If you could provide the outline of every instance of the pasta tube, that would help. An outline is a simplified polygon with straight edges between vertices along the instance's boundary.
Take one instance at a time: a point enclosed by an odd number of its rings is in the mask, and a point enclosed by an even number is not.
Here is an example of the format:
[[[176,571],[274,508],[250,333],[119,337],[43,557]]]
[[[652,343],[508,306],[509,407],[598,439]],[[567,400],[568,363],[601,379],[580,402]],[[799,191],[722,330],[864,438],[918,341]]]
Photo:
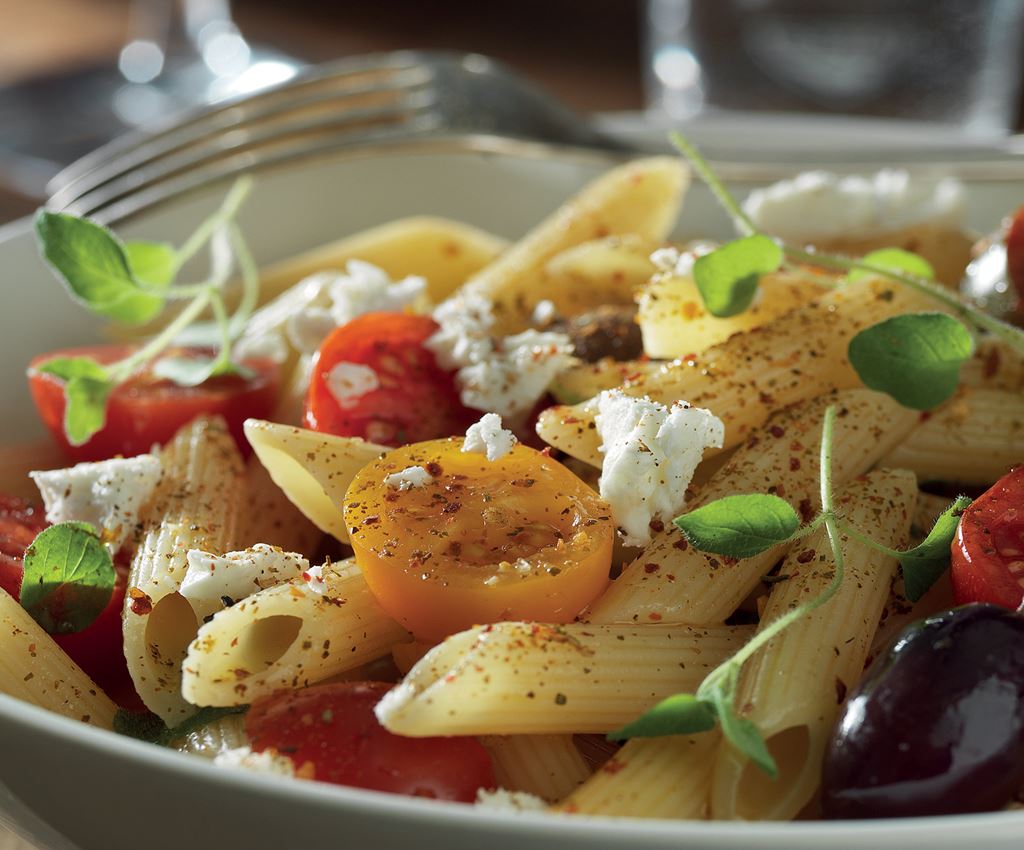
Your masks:
[[[623,392],[635,396],[646,395],[667,405],[681,400],[710,409],[725,422],[725,449],[739,444],[775,410],[835,389],[857,387],[861,382],[846,358],[848,342],[860,330],[892,316],[922,309],[934,311],[936,304],[914,290],[878,279],[864,279],[835,290],[761,328],[734,335],[699,358],[666,364],[657,374],[624,383]],[[596,466],[601,466],[600,439],[593,424],[597,406],[593,400],[573,406],[551,408],[542,414],[536,427],[539,434],[550,445]]]
[[[244,425],[245,433],[257,456],[276,484],[294,505],[319,528],[342,542],[348,542],[348,532],[343,519],[341,506],[349,484],[362,467],[390,450],[386,447],[353,438],[341,437],[250,418]]]
[[[553,295],[543,273],[545,265],[558,254],[595,238],[628,234],[656,242],[663,241],[675,223],[683,196],[689,184],[689,170],[680,159],[673,157],[656,157],[628,162],[600,176],[511,247],[499,258],[468,280],[461,291],[484,297],[493,303],[499,326],[496,333],[511,333],[527,324],[533,305]]]
[[[1024,354],[1003,341],[996,339],[982,339],[978,344],[972,358],[961,367],[960,376],[960,384],[977,388],[998,389],[1016,392],[1024,391]]]
[[[606,304],[632,305],[635,291],[651,277],[655,268],[649,257],[657,246],[657,242],[634,235],[629,234],[588,241],[570,248],[554,256],[543,268],[546,295],[561,315],[572,316]]]
[[[285,551],[302,553],[314,551],[323,533],[290,501],[285,493],[275,484],[267,470],[257,457],[253,455],[246,465],[245,494],[245,507],[241,520],[238,541],[243,548],[258,543],[264,543],[279,547]]]
[[[234,442],[222,419],[197,419],[182,428],[160,453],[164,470],[130,570],[124,612],[124,647],[128,668],[137,690],[148,708],[172,726],[195,711],[181,697],[181,663],[188,645],[198,630],[198,621],[188,601],[177,592],[187,570],[187,551],[192,548],[219,553],[231,550],[236,540],[238,513],[243,505],[244,466]]]
[[[89,677],[64,652],[12,596],[0,589],[0,693],[101,728],[112,729],[116,706]]]
[[[265,589],[218,613],[203,626],[188,648],[183,667],[182,692],[186,700],[196,705],[228,706],[245,704],[281,689],[301,688],[343,673],[388,653],[397,644],[408,640],[408,633],[380,609],[352,559],[335,565],[326,564],[322,571],[324,585],[321,593],[303,577]]]
[[[571,735],[532,735],[486,736],[480,739],[492,758],[497,786],[508,790],[529,792],[549,802],[559,801],[577,789],[590,776],[591,771],[575,745]]]
[[[708,672],[736,651],[750,635],[749,627],[692,628],[683,626],[552,626],[520,622],[505,622],[478,627],[453,635],[428,653],[377,707],[378,718],[390,731],[407,736],[490,734],[547,734],[565,732],[605,732],[623,726],[664,697],[696,688]]]
[[[1024,397],[1019,392],[993,389],[966,389],[942,408],[923,420],[883,461],[884,465],[910,469],[923,481],[935,480],[954,481],[964,484],[989,486],[1024,458]]]
[[[759,492],[775,494],[785,499],[807,519],[819,509],[819,449],[824,410],[834,402],[841,412],[835,421],[833,479],[838,487],[868,470],[915,426],[919,414],[898,405],[892,398],[866,389],[842,391],[798,404],[776,415],[757,431],[700,490],[690,509],[731,494]],[[694,624],[717,624],[729,616],[787,550],[786,543],[752,557],[733,561],[692,549],[674,525],[659,533],[592,606],[586,618],[592,622],[684,622]]]
[[[726,742],[719,749],[712,784],[711,809],[713,818],[792,819],[812,798],[820,781],[821,765],[829,735],[848,688],[859,680],[896,568],[895,560],[843,535],[841,542],[847,573],[839,591],[828,602],[796,621],[754,656],[744,669],[735,700],[745,716],[759,727],[780,771],[774,781]],[[846,486],[837,496],[837,508],[847,520],[881,545],[896,549],[905,543],[917,495],[914,474],[904,470],[879,470]],[[824,527],[802,540],[781,565],[780,575],[789,577],[773,586],[761,623],[761,629],[804,602],[821,594],[834,578],[835,564]]]

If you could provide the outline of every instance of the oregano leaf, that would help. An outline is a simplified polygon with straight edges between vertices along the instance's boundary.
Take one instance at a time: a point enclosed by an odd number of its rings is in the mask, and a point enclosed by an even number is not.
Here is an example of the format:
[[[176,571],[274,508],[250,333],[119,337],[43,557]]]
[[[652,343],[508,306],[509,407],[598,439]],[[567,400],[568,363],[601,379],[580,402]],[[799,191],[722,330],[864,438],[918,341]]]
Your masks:
[[[723,497],[676,518],[674,522],[693,546],[702,551],[738,558],[748,558],[790,538],[799,529],[800,519],[790,504],[779,497],[768,494],[748,494]]]
[[[130,269],[135,279],[157,287],[165,287],[173,283],[177,268],[177,252],[169,243],[138,241],[129,241],[123,245]]]
[[[733,707],[733,697],[719,688],[712,688],[710,694],[725,738],[739,751],[744,754],[763,771],[774,779],[778,773],[777,765],[756,725],[751,720],[738,716]]]
[[[717,317],[729,317],[744,312],[750,305],[756,293],[761,276],[778,270],[784,259],[782,248],[772,239],[759,233],[732,241],[697,259],[693,267],[693,277],[706,307],[711,314]]]
[[[716,725],[715,712],[708,703],[690,694],[677,694],[662,700],[638,718],[621,728],[608,734],[609,740],[622,740],[630,738],[644,738],[697,733],[711,730]]]
[[[917,254],[899,248],[891,247],[875,250],[865,255],[858,261],[868,265],[894,272],[904,272],[919,277],[931,280],[935,277],[934,269],[925,258]],[[847,281],[852,282],[874,276],[874,273],[863,269],[855,268],[848,274]]]
[[[968,497],[960,496],[939,516],[926,537],[918,546],[901,553],[899,558],[904,581],[904,593],[909,601],[917,602],[950,566],[950,547],[957,530],[960,517],[972,501]]]
[[[930,410],[952,396],[957,386],[961,366],[972,355],[974,348],[973,339],[965,326],[947,314],[935,312],[898,315],[862,330],[849,342],[848,353],[850,362],[866,386],[888,394],[903,406],[920,410]]]

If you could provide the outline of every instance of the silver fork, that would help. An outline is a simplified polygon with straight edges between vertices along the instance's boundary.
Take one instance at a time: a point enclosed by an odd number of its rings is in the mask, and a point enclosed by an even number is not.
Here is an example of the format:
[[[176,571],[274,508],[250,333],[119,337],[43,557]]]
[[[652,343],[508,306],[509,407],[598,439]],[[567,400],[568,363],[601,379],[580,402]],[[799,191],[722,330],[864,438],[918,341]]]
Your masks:
[[[480,55],[412,51],[362,56],[314,68],[289,81],[257,94],[185,113],[148,132],[124,135],[63,169],[48,185],[48,207],[109,220],[121,219],[151,205],[242,172],[340,148],[432,135],[480,133],[602,149],[621,149],[621,145],[598,133],[553,98],[496,62]]]

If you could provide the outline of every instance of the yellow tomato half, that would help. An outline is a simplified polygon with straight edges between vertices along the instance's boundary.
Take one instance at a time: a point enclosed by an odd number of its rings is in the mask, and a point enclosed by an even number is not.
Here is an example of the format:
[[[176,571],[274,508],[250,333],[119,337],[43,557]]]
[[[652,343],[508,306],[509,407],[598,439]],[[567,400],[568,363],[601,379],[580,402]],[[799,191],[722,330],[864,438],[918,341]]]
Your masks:
[[[614,533],[608,505],[564,466],[539,451],[520,445],[493,462],[480,453],[463,453],[461,437],[424,442],[399,448],[360,470],[346,494],[344,516],[357,562],[380,605],[421,640],[435,641],[476,624],[518,619],[556,623],[571,621],[608,584]],[[388,476],[414,466],[426,468],[433,479],[422,486],[399,489],[384,482]]]

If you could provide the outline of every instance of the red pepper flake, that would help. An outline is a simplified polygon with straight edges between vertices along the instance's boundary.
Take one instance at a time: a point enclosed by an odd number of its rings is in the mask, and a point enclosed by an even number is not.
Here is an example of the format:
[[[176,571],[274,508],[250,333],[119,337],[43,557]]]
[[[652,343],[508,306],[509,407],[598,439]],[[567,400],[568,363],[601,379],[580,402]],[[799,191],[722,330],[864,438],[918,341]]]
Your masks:
[[[649,612],[648,617],[651,621],[657,622],[662,620],[662,615],[657,612]]]
[[[998,348],[993,347],[986,356],[983,371],[984,377],[991,378],[997,374],[1000,368],[1001,355]]]
[[[535,479],[527,478],[522,479],[516,479],[511,482],[513,486],[528,488],[533,486],[536,482],[535,483]]]
[[[613,757],[606,762],[602,767],[602,771],[612,774],[616,774],[627,766],[622,762]]]
[[[435,478],[439,476],[443,473],[443,469],[440,464],[434,461],[426,463],[425,468],[428,473]]]
[[[128,594],[131,601],[130,610],[137,615],[144,616],[150,614],[153,609],[152,599],[147,594],[137,587],[129,588]]]
[[[778,425],[774,425],[769,428],[769,432],[772,436],[776,438],[782,438],[785,434],[785,429]]]
[[[651,531],[655,533],[659,533],[663,532],[665,527],[663,522],[659,519],[652,519],[649,523],[649,527]]]
[[[660,567],[659,564],[651,562],[653,563],[645,563],[644,568],[645,573],[650,574],[658,571]]]
[[[441,511],[442,514],[453,514],[457,512],[461,509],[461,503],[457,501],[451,501],[442,508]]]
[[[804,523],[808,523],[814,518],[815,512],[810,499],[806,498],[800,501],[798,508],[801,518]]]
[[[688,542],[685,537],[681,537],[673,544],[673,548],[683,551],[688,550]]]
[[[922,411],[919,416],[919,421],[924,422],[928,421],[932,416],[932,411]]]
[[[791,471],[798,471],[801,467],[801,462],[800,458],[793,456],[795,457],[790,457],[789,463],[789,467]]]
[[[815,558],[817,553],[814,549],[805,549],[798,555],[796,559],[798,563],[805,564],[810,562]]]
[[[372,515],[362,520],[361,525],[367,526],[370,525],[374,525],[380,522],[380,517],[377,515]]]

